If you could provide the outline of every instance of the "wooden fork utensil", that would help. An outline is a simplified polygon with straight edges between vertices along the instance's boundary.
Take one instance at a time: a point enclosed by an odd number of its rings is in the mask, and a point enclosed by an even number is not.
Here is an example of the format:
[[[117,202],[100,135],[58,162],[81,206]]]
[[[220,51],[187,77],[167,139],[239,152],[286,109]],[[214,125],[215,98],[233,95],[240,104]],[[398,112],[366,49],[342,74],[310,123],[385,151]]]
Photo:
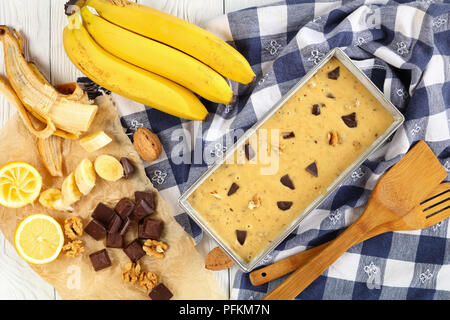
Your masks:
[[[377,227],[384,226],[385,232],[396,231],[396,224],[398,220],[406,219],[415,220],[411,217],[407,217],[408,213],[436,187],[447,175],[445,170],[431,150],[424,141],[419,141],[414,147],[410,149],[402,159],[385,173],[379,180],[372,193],[365,210],[358,219],[334,240],[327,244],[325,248],[292,274],[274,290],[265,296],[263,300],[281,300],[293,299],[307,287],[346,251],[352,246],[367,238],[371,231]],[[423,215],[422,210],[417,210],[416,215]]]

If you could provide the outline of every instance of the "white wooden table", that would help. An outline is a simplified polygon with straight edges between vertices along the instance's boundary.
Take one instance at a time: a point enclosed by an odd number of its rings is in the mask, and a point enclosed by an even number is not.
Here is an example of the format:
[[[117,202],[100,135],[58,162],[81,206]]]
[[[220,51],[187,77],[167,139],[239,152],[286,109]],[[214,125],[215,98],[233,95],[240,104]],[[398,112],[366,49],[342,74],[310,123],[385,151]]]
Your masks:
[[[66,57],[62,42],[62,32],[67,20],[64,14],[64,3],[68,0],[0,0],[0,25],[7,25],[18,29],[25,37],[27,41],[26,48],[27,57],[36,63],[51,82],[55,84],[74,81],[81,74]],[[44,281],[19,257],[14,248],[3,236],[0,231],[0,299],[60,299],[54,288]],[[137,0],[137,2],[162,10],[197,24],[202,25],[210,19],[225,13],[251,6],[272,3],[277,0]],[[236,270],[234,266],[232,269],[215,273],[218,281],[226,296],[230,297],[231,288]],[[15,112],[14,108],[0,95],[0,124],[3,125]],[[205,256],[213,248],[217,246],[214,241],[206,236],[198,246],[198,250]],[[3,52],[0,51],[0,72],[4,73],[3,58]]]

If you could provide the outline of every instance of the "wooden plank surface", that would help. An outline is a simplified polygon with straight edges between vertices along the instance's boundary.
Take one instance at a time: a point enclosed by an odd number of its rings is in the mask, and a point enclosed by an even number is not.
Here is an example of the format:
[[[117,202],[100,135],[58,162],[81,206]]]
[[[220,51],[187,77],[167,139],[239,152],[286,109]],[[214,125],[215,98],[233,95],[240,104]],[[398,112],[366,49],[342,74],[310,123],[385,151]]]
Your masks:
[[[28,59],[35,62],[49,80],[54,84],[58,84],[73,81],[83,74],[74,67],[65,54],[62,41],[62,32],[67,20],[63,11],[65,0],[0,0],[0,25],[9,25],[21,31],[26,37],[26,51]],[[0,233],[0,299],[60,299],[52,287],[44,281],[18,256],[14,248]],[[164,11],[196,24],[202,26],[209,20],[225,13],[251,6],[266,4],[276,2],[276,0],[135,0],[138,2]],[[234,267],[229,270],[215,272],[216,277],[225,294],[230,297],[233,278],[238,268]],[[16,112],[0,94],[0,124],[1,126]],[[218,245],[206,235],[198,246],[198,250],[205,256],[212,249]],[[0,59],[0,72],[4,74],[3,59]]]

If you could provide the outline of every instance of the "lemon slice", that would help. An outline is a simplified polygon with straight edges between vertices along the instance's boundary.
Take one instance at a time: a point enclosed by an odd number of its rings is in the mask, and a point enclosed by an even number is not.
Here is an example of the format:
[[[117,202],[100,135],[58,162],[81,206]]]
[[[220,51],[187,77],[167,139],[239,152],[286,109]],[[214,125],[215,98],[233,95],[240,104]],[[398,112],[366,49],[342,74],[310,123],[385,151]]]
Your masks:
[[[17,162],[9,162],[0,168],[0,204],[6,207],[13,208],[18,208],[23,207],[37,199],[40,193],[42,185],[42,178],[38,171],[30,164],[23,162],[15,161]]]
[[[59,223],[53,218],[44,214],[36,214],[27,217],[17,227],[15,234],[15,247],[18,253],[27,261],[34,264],[43,264],[48,263],[56,259],[60,253],[64,243],[64,237],[62,229]]]

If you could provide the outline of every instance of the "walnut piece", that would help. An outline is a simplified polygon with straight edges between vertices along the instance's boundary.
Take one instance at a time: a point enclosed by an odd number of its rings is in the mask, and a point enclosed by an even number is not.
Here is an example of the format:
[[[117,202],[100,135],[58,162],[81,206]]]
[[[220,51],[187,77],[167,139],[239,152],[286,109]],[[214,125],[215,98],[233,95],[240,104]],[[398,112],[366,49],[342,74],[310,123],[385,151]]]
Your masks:
[[[74,240],[83,235],[83,224],[81,218],[78,216],[73,216],[68,218],[64,221],[64,232],[67,237],[71,240]]]
[[[62,250],[67,257],[75,257],[83,253],[84,251],[84,245],[83,241],[79,240],[74,240],[67,243],[67,244],[63,246]]]
[[[139,283],[140,287],[144,289],[148,292],[149,292],[157,285],[158,281],[156,274],[150,271],[146,271],[148,272],[142,272],[139,277]]]
[[[248,208],[251,210],[253,210],[260,207],[261,205],[261,199],[258,195],[254,195],[252,199],[253,200],[250,200],[248,204]]]
[[[358,141],[353,141],[352,145],[353,145],[355,149],[359,149],[361,145],[362,144]]]
[[[215,189],[214,191],[212,191],[211,190],[210,195],[218,199],[222,199],[222,198]]]
[[[141,273],[141,268],[139,264],[135,264],[131,262],[128,262],[124,267],[122,271],[122,279],[127,283],[135,284],[139,279],[139,277]]]
[[[144,242],[143,249],[146,253],[147,255],[152,256],[156,258],[164,258],[165,256],[165,251],[167,250],[168,246],[164,243],[160,241],[154,240],[149,239]]]
[[[337,131],[333,130],[328,133],[328,139],[329,145],[334,146],[336,146],[338,144],[342,144],[342,139],[340,135],[339,135]]]

